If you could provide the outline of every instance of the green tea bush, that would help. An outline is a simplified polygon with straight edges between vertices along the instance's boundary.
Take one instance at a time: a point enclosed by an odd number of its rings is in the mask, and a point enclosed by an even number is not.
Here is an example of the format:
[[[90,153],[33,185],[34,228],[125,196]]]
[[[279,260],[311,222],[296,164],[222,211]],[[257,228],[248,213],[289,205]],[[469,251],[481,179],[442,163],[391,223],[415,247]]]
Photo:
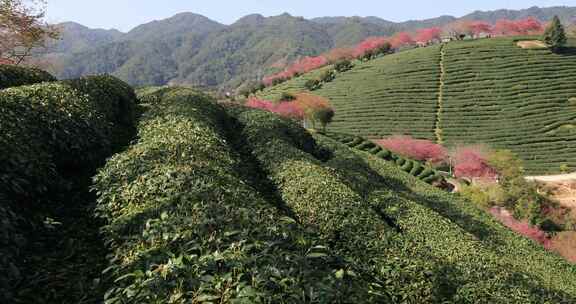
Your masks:
[[[47,193],[48,189],[62,182],[61,174],[67,175],[87,167],[93,167],[102,161],[109,150],[108,136],[110,131],[109,124],[88,97],[65,85],[56,83],[50,83],[7,89],[0,92],[0,134],[1,146],[0,161],[3,165],[0,169],[0,188],[8,194],[7,199],[17,201],[19,206],[25,201],[33,201]]]
[[[320,134],[316,134],[315,138],[320,147],[332,151],[332,157],[324,163],[332,168],[355,189],[364,193],[365,199],[400,231],[400,238],[389,244],[390,250],[410,254],[412,263],[421,263],[426,260],[436,265],[435,274],[441,275],[440,284],[434,288],[437,298],[431,303],[569,303],[575,300],[576,285],[561,278],[576,276],[573,266],[528,240],[510,231],[495,221],[484,211],[452,194],[437,189],[401,172],[394,164],[377,158],[365,152],[350,149]]]
[[[35,68],[31,68],[9,65],[0,65],[0,90],[11,87],[33,84],[43,82],[49,82],[56,81],[56,78],[47,72]]]
[[[139,104],[155,104],[161,101],[164,94],[173,90],[173,88],[166,86],[151,86],[149,87],[144,87],[136,89],[136,94]]]
[[[110,265],[107,273],[115,283],[106,294],[106,303],[331,303],[358,302],[370,297],[363,277],[354,273],[343,259],[331,253],[326,244],[318,240],[315,233],[301,229],[297,221],[286,214],[276,205],[265,200],[249,181],[244,180],[239,169],[244,163],[226,137],[231,122],[221,106],[209,97],[192,90],[174,89],[145,115],[139,127],[140,140],[126,151],[113,157],[95,178],[95,188],[98,192],[98,214],[106,220],[105,237],[111,248]]]
[[[291,122],[262,111],[236,108],[229,111],[242,126],[236,135],[246,139],[247,145],[275,185],[283,202],[292,210],[304,226],[320,231],[322,239],[347,260],[359,266],[360,273],[373,277],[375,281],[369,287],[378,302],[397,302],[403,299],[408,302],[420,303],[433,301],[436,281],[429,264],[424,261],[412,261],[400,252],[392,252],[390,245],[396,235],[393,229],[374,211],[352,183],[348,183],[340,173],[324,164],[313,155],[318,148],[308,133],[302,128]],[[367,298],[361,302],[368,302]]]
[[[22,277],[20,266],[23,262],[22,249],[29,236],[38,226],[42,226],[43,215],[46,210],[67,208],[61,203],[71,201],[66,196],[78,187],[82,187],[86,180],[111,152],[110,136],[118,128],[130,128],[129,122],[122,126],[114,125],[107,114],[121,111],[112,107],[104,97],[120,100],[131,91],[128,86],[119,91],[113,91],[113,87],[105,85],[97,90],[77,90],[70,85],[71,82],[59,83],[54,82],[9,88],[0,91],[0,180],[0,225],[2,229],[2,258],[0,258],[0,268],[8,270],[0,280],[0,285],[13,287]],[[1,295],[6,297],[8,303],[12,301],[9,294]],[[133,99],[124,101],[134,103]],[[121,108],[120,104],[114,106]]]
[[[111,140],[114,147],[127,143],[133,136],[135,132],[136,118],[136,110],[137,98],[132,88],[127,84],[121,80],[115,77],[106,75],[100,76],[92,76],[76,79],[63,81],[63,83],[68,85],[82,93],[86,94],[91,100],[91,102],[97,109],[101,113],[105,116],[106,121],[110,122],[112,130],[112,135]]]

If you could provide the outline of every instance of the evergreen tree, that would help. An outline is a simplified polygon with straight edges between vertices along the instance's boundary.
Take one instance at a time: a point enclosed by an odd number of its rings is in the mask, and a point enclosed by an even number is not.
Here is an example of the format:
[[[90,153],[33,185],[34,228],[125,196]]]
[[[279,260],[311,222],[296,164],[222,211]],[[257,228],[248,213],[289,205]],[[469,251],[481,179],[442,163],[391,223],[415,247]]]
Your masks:
[[[565,45],[567,41],[566,33],[564,28],[559,19],[556,15],[546,30],[544,34],[544,42],[548,44],[552,48],[550,49],[556,50]]]

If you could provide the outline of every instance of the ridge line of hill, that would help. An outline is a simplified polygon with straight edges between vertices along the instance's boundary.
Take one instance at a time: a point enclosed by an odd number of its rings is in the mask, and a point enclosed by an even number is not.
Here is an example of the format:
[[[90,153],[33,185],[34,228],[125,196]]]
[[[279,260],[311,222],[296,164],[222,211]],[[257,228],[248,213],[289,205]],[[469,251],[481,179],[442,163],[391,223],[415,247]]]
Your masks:
[[[443,142],[441,125],[441,118],[443,107],[443,94],[445,83],[446,71],[444,63],[445,61],[445,44],[442,44],[440,48],[440,58],[439,62],[440,72],[438,93],[437,106],[435,117],[435,126],[434,131],[436,138],[437,143],[442,144]]]

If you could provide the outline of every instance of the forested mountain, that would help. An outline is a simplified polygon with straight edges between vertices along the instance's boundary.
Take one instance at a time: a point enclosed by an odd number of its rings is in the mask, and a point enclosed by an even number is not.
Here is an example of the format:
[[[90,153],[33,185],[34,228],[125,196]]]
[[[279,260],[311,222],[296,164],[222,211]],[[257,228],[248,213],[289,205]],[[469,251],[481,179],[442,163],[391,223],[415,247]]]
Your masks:
[[[244,17],[230,25],[224,25],[200,15],[189,13],[181,13],[170,18],[141,25],[124,34],[114,30],[92,30],[74,23],[62,23],[63,39],[51,48],[50,58],[55,61],[53,72],[60,78],[72,78],[87,74],[108,73],[115,75],[134,85],[152,85],[175,84],[233,88],[248,80],[255,80],[299,56],[316,55],[332,48],[353,45],[370,36],[391,35],[400,31],[409,31],[432,26],[441,26],[458,19],[454,17],[446,16],[425,20],[396,23],[376,17],[323,17],[309,20],[287,14],[270,17],[255,14]],[[502,18],[515,19],[532,16],[548,21],[553,15],[560,15],[565,22],[576,15],[576,8],[563,7],[543,8],[534,7],[524,10],[516,11],[502,10],[490,12],[475,12],[461,18],[492,21]]]
[[[82,51],[97,46],[113,42],[123,36],[123,33],[117,30],[91,29],[80,24],[72,22],[66,22],[58,25],[62,35],[60,40],[51,42],[49,46],[49,51],[52,53],[69,53]]]

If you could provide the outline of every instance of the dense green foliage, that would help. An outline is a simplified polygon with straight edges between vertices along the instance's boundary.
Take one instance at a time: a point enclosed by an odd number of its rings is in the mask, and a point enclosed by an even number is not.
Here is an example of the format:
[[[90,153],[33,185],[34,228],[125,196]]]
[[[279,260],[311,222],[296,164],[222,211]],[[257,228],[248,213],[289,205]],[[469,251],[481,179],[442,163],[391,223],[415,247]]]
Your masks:
[[[0,90],[11,87],[34,84],[36,83],[45,82],[55,81],[56,80],[53,76],[46,72],[38,69],[32,68],[23,67],[11,65],[0,65]]]
[[[362,138],[343,134],[331,135],[335,140],[320,134],[312,135],[296,123],[271,113],[230,104],[222,105],[207,95],[187,88],[150,88],[139,91],[139,98],[152,101],[139,126],[139,140],[123,152],[112,157],[93,180],[98,199],[97,214],[104,220],[103,237],[110,251],[108,255],[98,254],[110,262],[103,278],[92,272],[83,274],[103,281],[108,287],[106,303],[186,303],[191,302],[280,303],[478,303],[478,298],[487,303],[571,303],[576,298],[576,269],[558,257],[506,229],[473,204],[425,184],[413,176],[433,176],[433,171],[409,160],[398,158]],[[95,137],[100,135],[102,155],[111,124],[105,117],[116,118],[110,104],[121,105],[125,87],[105,76],[76,82],[75,86],[95,96],[82,94],[68,84],[42,84],[0,91],[2,122],[34,117],[39,123],[19,132],[2,123],[4,137],[3,147],[18,147],[18,153],[35,161],[34,168],[18,167],[18,174],[28,173],[39,178],[50,175],[51,181],[33,181],[46,188],[29,193],[7,183],[22,180],[12,173],[3,175],[0,199],[2,267],[12,272],[1,282],[4,291],[17,280],[19,262],[30,214],[36,212],[35,204],[56,204],[72,200],[52,201],[53,189],[61,191],[59,198],[71,192],[63,187],[79,174],[69,171],[77,165],[87,168],[100,163]],[[59,287],[73,264],[46,276],[55,302],[71,302],[75,295],[61,294]],[[78,148],[53,155],[67,137],[60,132],[68,132]],[[42,146],[29,146],[42,128],[55,136],[43,138]],[[98,86],[107,84],[120,95],[106,97]],[[33,149],[46,158],[36,161],[28,151]],[[50,125],[44,124],[46,117],[57,118]],[[101,95],[103,103],[93,104]],[[145,92],[157,96],[148,99]],[[31,296],[31,289],[22,289]]]
[[[0,303],[30,303],[35,296],[34,302],[51,301],[42,297],[55,292],[50,288],[62,288],[62,280],[66,275],[66,271],[77,272],[74,265],[64,265],[48,270],[44,267],[54,266],[54,260],[41,259],[55,253],[50,251],[61,245],[63,236],[53,232],[54,226],[63,225],[52,218],[63,214],[64,210],[79,209],[78,205],[87,195],[86,180],[111,152],[115,148],[111,139],[119,127],[125,133],[133,127],[134,117],[117,124],[119,117],[131,117],[131,112],[121,115],[119,111],[132,108],[134,101],[130,88],[117,79],[105,77],[97,77],[62,83],[47,83],[11,88],[0,91],[0,186],[0,220],[2,228],[0,243],[0,267],[5,272],[0,279]],[[84,246],[77,243],[72,246],[70,242],[84,234],[84,226],[72,231],[65,227],[67,237],[74,237],[65,242],[66,250],[76,250],[69,247]],[[78,296],[64,294],[67,289],[51,300],[58,302],[63,298]],[[86,282],[82,281],[66,285],[73,289]],[[55,276],[51,278],[47,271],[54,271]],[[43,248],[46,252],[36,252],[36,248]],[[51,279],[38,286],[47,277]],[[69,253],[59,252],[61,257]],[[81,258],[86,263],[88,258]]]
[[[552,21],[549,25],[545,32],[543,37],[543,41],[553,49],[553,50],[558,51],[558,49],[564,46],[567,42],[567,38],[565,30],[559,18],[555,16]]]
[[[369,297],[363,277],[345,275],[350,268],[341,258],[327,251],[326,244],[315,238],[316,233],[301,229],[296,221],[279,206],[265,200],[259,192],[263,189],[250,186],[250,173],[240,174],[249,167],[229,143],[227,136],[228,119],[222,108],[206,95],[187,89],[174,89],[163,97],[160,103],[145,114],[139,128],[140,140],[125,152],[113,157],[95,179],[95,186],[99,193],[99,214],[106,219],[105,236],[112,249],[111,264],[106,273],[116,282],[106,295],[106,303],[181,303],[213,301],[243,303],[337,303],[350,300],[357,302]]]
[[[355,262],[364,273],[369,273],[379,282],[372,286],[373,292],[393,302],[398,302],[403,298],[412,303],[441,302],[478,303],[479,299],[487,303],[557,303],[573,301],[575,286],[563,277],[576,275],[574,267],[549,254],[529,241],[515,235],[490,219],[489,215],[468,202],[430,187],[403,173],[394,165],[360,151],[355,153],[346,146],[318,134],[312,139],[292,123],[265,112],[234,107],[228,111],[241,123],[235,134],[247,140],[242,147],[250,152],[260,164],[274,184],[282,200],[302,224],[318,230],[336,252]]]
[[[2,153],[0,155],[2,164],[0,179],[2,191],[12,200],[20,202],[19,204],[31,203],[42,197],[50,187],[57,187],[61,180],[58,176],[77,170],[86,165],[94,165],[101,160],[109,148],[108,139],[110,128],[102,113],[98,112],[95,104],[89,102],[88,97],[67,86],[58,83],[27,86],[3,90],[0,95]]]
[[[91,100],[91,104],[95,105],[98,112],[103,114],[105,119],[109,122],[112,132],[110,139],[113,147],[117,147],[129,141],[133,136],[135,132],[136,118],[137,115],[136,110],[137,98],[133,90],[129,85],[114,77],[106,75],[100,76],[92,76],[76,79],[63,81],[63,83],[70,86],[78,91],[87,95]]]
[[[484,143],[496,149],[509,149],[521,157],[529,174],[559,172],[560,166],[565,165],[572,171],[576,166],[576,147],[573,143],[575,139],[576,111],[568,100],[576,95],[576,76],[573,72],[576,58],[569,46],[560,54],[555,54],[546,49],[522,49],[516,45],[516,38],[497,38],[472,41],[451,42],[444,46],[444,85],[440,86],[441,73],[440,62],[440,45],[406,51],[384,57],[365,63],[358,62],[352,70],[340,74],[331,82],[323,84],[314,94],[329,98],[337,114],[330,127],[331,131],[343,132],[373,138],[407,134],[419,138],[436,140],[435,127],[440,129],[445,146]],[[316,78],[325,70],[333,68],[328,66],[323,69],[306,74],[277,86],[268,88],[258,94],[266,99],[273,99],[282,92],[303,90],[307,80]]]

